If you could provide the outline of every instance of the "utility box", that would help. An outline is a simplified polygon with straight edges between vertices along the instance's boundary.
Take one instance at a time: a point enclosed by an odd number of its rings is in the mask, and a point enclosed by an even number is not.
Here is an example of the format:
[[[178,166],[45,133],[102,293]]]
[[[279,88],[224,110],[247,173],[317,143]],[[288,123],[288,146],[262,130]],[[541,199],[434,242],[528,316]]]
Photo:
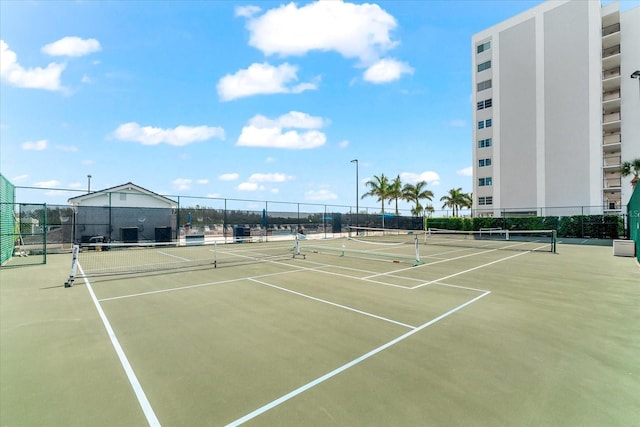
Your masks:
[[[138,231],[139,231],[137,227],[124,227],[120,229],[121,239],[121,241],[125,243],[138,243]]]
[[[155,230],[155,241],[158,242],[171,242],[171,241],[172,235],[171,237],[172,228],[170,227],[156,227]]]
[[[614,256],[633,257],[635,256],[635,242],[632,240],[613,240],[613,252]]]
[[[250,227],[246,226],[235,226],[234,229],[234,242],[237,243],[244,243],[245,241],[250,242],[251,240],[250,236],[251,234]]]

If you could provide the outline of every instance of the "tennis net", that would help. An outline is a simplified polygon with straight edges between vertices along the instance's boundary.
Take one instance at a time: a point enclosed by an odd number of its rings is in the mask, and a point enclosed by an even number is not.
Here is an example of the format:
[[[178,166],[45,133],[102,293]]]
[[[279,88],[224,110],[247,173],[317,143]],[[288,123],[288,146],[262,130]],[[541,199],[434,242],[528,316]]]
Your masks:
[[[188,244],[173,242],[119,243],[91,243],[74,246],[69,277],[64,287],[70,287],[76,278],[144,273],[177,270],[199,267],[217,268],[226,265],[254,263],[301,256],[297,237],[293,240],[270,242],[237,244],[227,244],[215,242],[198,244]]]
[[[372,228],[350,226],[348,230],[348,237],[335,239],[305,241],[300,245],[303,250],[309,252],[333,254],[343,257],[349,257],[374,260],[378,261],[383,260],[395,262],[409,262],[415,265],[421,264],[418,236],[407,230]]]
[[[555,253],[556,249],[557,235],[555,230],[518,230],[484,229],[476,231],[466,231],[435,229],[429,229],[424,234],[426,245],[439,245],[483,249],[492,249],[525,251],[548,252]]]

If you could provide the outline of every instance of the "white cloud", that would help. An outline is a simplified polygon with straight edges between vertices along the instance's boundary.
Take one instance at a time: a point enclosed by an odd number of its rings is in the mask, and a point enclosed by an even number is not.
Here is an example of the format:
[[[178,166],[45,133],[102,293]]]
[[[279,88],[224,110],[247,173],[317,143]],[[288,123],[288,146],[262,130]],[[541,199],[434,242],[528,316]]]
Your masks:
[[[255,173],[249,177],[249,182],[285,182],[292,179],[294,178],[281,173],[271,173],[267,174]]]
[[[21,144],[21,148],[24,150],[31,151],[41,151],[46,150],[48,144],[47,140],[38,140],[38,141],[31,142],[33,141],[28,141]]]
[[[242,6],[236,7],[235,12],[235,16],[239,17],[243,17],[250,18],[257,14],[261,11],[261,8],[257,6],[253,6],[249,5],[250,6]]]
[[[262,128],[276,127],[283,128],[317,129],[326,125],[327,121],[321,117],[314,116],[308,115],[310,114],[294,111],[290,111],[290,112],[275,119],[270,119],[262,115],[257,115],[252,118],[249,123],[257,127]]]
[[[349,141],[347,140],[343,140],[339,143],[339,147],[342,148],[347,148],[349,145]]]
[[[249,43],[267,55],[277,54],[282,56],[293,55],[303,56],[310,51],[336,51],[346,58],[358,58],[362,63],[371,64],[386,52],[395,47],[397,43],[391,39],[390,32],[397,26],[396,19],[375,4],[355,4],[338,1],[318,1],[299,8],[294,2],[268,11],[260,16],[250,15],[247,25],[250,35]]]
[[[66,68],[65,64],[50,63],[46,68],[37,67],[25,69],[17,62],[17,57],[16,53],[9,49],[8,44],[4,40],[0,40],[0,78],[9,84],[17,87],[50,90],[55,91],[63,89],[60,79],[62,71]]]
[[[323,201],[334,200],[339,197],[334,193],[329,190],[325,189],[321,189],[319,190],[311,190],[304,193],[305,200],[314,201]]]
[[[267,157],[265,160],[266,163],[272,163],[276,161],[276,159],[272,157]]]
[[[81,163],[84,165],[92,165],[96,162],[94,160],[86,159],[88,160],[83,160]]]
[[[386,83],[400,79],[405,74],[413,74],[414,69],[407,64],[393,59],[382,59],[369,67],[364,74],[364,80],[373,83]]]
[[[200,185],[204,185],[209,183],[209,180],[207,179],[199,179],[195,182]]]
[[[74,57],[83,56],[101,50],[101,44],[95,39],[83,39],[73,36],[68,36],[46,45],[41,48],[43,53],[53,56],[69,56]]]
[[[175,189],[180,190],[189,190],[192,182],[192,180],[187,178],[177,178],[172,181],[172,183]]]
[[[30,176],[27,174],[23,174],[18,176],[17,176],[12,179],[11,181],[14,182],[22,181],[28,178]]]
[[[217,85],[218,95],[222,101],[228,101],[239,98],[261,94],[290,93],[300,93],[306,90],[316,90],[318,78],[313,82],[294,84],[298,79],[297,75],[298,67],[285,63],[275,67],[267,63],[253,63],[249,68],[240,70],[233,74],[229,74],[221,78]]]
[[[111,135],[118,140],[138,142],[144,145],[157,145],[163,143],[175,146],[184,146],[196,142],[208,140],[214,138],[224,140],[225,136],[224,130],[220,127],[196,126],[185,126],[181,125],[171,129],[165,129],[148,126],[143,127],[133,121],[119,126]]]
[[[420,181],[424,181],[428,183],[427,184],[436,186],[440,184],[440,179],[439,175],[435,172],[431,171],[425,171],[420,173],[404,172],[400,174],[401,180],[408,183],[415,184]]]
[[[457,174],[462,176],[466,176],[468,177],[473,176],[473,167],[469,166],[469,167],[464,168],[456,171]]]
[[[206,197],[211,198],[220,198],[221,196],[221,194],[219,193],[210,193],[206,195]]]
[[[264,190],[265,187],[255,182],[243,182],[236,187],[237,190],[242,191],[251,191]]]
[[[217,178],[222,181],[233,181],[238,179],[239,178],[239,174],[237,173],[228,173],[217,176],[219,177]]]
[[[58,187],[60,186],[60,182],[56,180],[51,180],[47,181],[42,181],[34,183],[33,186],[41,188],[53,188]]]
[[[263,147],[293,149],[311,149],[320,147],[326,143],[326,138],[325,134],[315,129],[325,126],[326,121],[319,117],[314,117],[304,113],[292,111],[275,119],[269,119],[261,115],[254,116],[250,121],[248,125],[243,128],[236,145],[241,146]],[[304,133],[297,130],[284,130],[290,128],[305,129]]]

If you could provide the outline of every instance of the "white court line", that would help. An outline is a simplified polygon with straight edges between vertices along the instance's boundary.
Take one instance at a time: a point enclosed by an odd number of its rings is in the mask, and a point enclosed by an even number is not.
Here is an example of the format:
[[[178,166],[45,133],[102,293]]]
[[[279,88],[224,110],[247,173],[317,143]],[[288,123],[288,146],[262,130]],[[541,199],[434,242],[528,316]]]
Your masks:
[[[191,261],[191,259],[189,259],[178,256],[168,253],[162,251],[158,251],[158,253],[166,256],[176,258],[180,260],[187,261]]]
[[[454,277],[476,270],[507,260],[523,255],[530,253],[528,252],[523,252],[503,258],[487,263],[462,271],[430,281],[414,287],[408,289],[415,289],[432,284]]]
[[[106,301],[137,297],[168,292],[172,292],[196,288],[236,282],[248,280],[255,278],[261,278],[278,275],[295,273],[305,271],[322,271],[315,268],[300,267],[290,264],[277,261],[269,261],[270,263],[279,264],[290,267],[295,267],[294,270],[264,274],[251,277],[244,277],[219,281],[209,282],[198,284],[181,286],[164,289],[117,296],[99,299],[99,301]],[[328,267],[331,265],[326,265],[324,266]],[[346,276],[350,278],[354,276]]]
[[[465,307],[477,301],[490,293],[488,291],[466,302],[420,326],[385,344],[345,364],[322,376],[292,391],[269,403],[238,419],[228,424],[227,427],[236,427],[264,413],[331,378],[358,364],[420,331],[432,325]]]
[[[117,338],[113,329],[96,296],[88,279],[84,276],[84,281],[94,304],[101,319],[112,344],[123,368],[132,387],[138,401],[143,411],[149,425],[153,427],[161,425],[152,408],[141,385],[134,372],[132,367]],[[78,262],[78,268],[83,276],[84,274],[82,268]]]
[[[481,252],[475,252],[470,254],[462,255],[457,257],[444,259],[427,263],[422,264],[408,268],[399,269],[391,272],[374,274],[370,276],[365,277],[364,279],[368,279],[374,277],[383,276],[391,274],[395,274],[396,272],[414,269],[423,267],[422,268],[433,265],[452,261],[460,259],[484,254],[496,251],[499,249],[488,249]]]
[[[390,319],[360,310],[354,308],[315,297],[295,291],[285,288],[254,279],[248,279],[250,280],[263,285],[277,289],[319,302],[334,306],[340,308],[370,317],[371,317],[408,328],[415,329],[416,327]]]

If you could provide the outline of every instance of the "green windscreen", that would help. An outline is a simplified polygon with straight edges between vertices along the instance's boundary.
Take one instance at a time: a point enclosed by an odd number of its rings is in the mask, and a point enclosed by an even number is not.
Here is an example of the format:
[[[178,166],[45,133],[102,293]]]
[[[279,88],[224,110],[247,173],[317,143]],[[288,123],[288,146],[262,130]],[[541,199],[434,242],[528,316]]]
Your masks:
[[[628,204],[628,219],[630,235],[629,238],[635,241],[636,251],[636,256],[639,262],[640,260],[640,185],[636,185],[634,191],[630,200]]]
[[[12,256],[14,247],[15,225],[14,206],[15,187],[0,173],[0,264],[4,264]]]

